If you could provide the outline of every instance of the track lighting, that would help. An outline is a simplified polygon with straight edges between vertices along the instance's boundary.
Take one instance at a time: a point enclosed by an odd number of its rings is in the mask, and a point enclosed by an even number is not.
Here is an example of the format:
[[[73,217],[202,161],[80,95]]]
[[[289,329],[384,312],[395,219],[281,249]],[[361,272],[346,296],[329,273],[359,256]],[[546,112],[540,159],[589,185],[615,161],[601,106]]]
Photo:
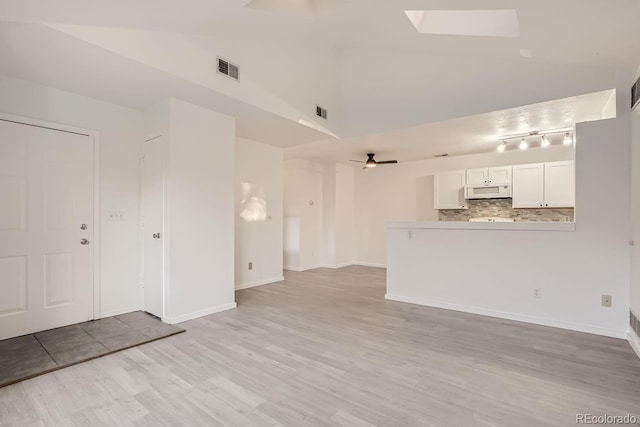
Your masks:
[[[547,139],[545,135],[542,135],[540,145],[545,148],[549,146],[550,145],[550,141]]]
[[[502,136],[497,139],[502,142],[496,147],[498,152],[502,152],[506,150],[507,145],[513,140],[520,139],[520,142],[518,146],[520,150],[524,150],[528,149],[530,145],[527,139],[540,137],[540,141],[539,145],[535,143],[535,147],[547,148],[551,146],[552,142],[548,135],[565,134],[563,143],[567,145],[574,143],[573,130],[570,128],[563,128],[561,129],[546,130],[542,132],[536,130],[525,133],[515,134],[506,136]]]
[[[573,143],[573,140],[569,132],[566,132],[566,133],[563,140],[563,144],[568,145],[569,145]]]

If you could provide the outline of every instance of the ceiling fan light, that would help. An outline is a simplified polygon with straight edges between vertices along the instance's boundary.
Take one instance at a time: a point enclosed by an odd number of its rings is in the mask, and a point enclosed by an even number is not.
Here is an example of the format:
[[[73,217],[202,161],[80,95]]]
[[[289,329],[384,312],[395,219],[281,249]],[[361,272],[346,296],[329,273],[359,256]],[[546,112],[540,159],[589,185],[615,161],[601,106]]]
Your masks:
[[[566,132],[566,133],[563,140],[563,144],[568,145],[569,145],[573,143],[573,140],[569,132]]]
[[[541,138],[541,147],[543,147],[545,148],[550,146],[550,142],[547,137],[543,135]]]
[[[372,160],[368,160],[365,164],[365,168],[372,168],[376,167],[376,162]]]
[[[523,138],[520,143],[519,146],[520,149],[522,150],[526,150],[528,147],[529,146],[525,138]]]

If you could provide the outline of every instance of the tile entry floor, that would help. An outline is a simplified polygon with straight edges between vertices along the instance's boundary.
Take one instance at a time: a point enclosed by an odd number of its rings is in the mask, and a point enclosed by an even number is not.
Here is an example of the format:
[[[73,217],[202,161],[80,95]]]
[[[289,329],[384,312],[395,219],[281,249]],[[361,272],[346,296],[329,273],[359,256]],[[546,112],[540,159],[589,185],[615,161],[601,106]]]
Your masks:
[[[121,315],[44,331],[0,341],[0,388],[7,385],[48,372],[89,360],[124,349],[180,333],[183,329],[166,324],[157,318],[141,311]]]

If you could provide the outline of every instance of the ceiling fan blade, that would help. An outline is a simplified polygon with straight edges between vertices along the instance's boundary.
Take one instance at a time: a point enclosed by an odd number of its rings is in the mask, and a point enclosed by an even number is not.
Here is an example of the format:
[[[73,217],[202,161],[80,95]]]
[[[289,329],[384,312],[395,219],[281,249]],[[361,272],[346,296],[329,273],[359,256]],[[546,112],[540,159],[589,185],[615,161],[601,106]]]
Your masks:
[[[352,162],[365,163],[367,162],[356,160],[349,160]]]
[[[390,160],[388,161],[378,161],[375,163],[380,164],[396,164],[399,162],[396,160]]]

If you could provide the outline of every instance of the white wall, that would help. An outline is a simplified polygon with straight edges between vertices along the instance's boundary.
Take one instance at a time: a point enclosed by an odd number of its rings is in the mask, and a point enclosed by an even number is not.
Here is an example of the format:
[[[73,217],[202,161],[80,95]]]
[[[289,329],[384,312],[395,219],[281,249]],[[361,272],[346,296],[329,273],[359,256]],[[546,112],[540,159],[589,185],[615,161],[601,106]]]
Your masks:
[[[246,139],[236,138],[235,177],[236,197],[235,236],[235,289],[241,289],[267,283],[282,280],[283,258],[283,149]],[[248,270],[248,262],[253,262],[253,270]]]
[[[630,209],[629,197],[630,185],[630,131],[628,116],[620,118],[577,125],[576,178],[576,208],[578,213],[575,231],[518,231],[413,229],[413,239],[407,239],[407,229],[389,229],[388,280],[387,293],[394,299],[579,330],[626,339],[628,326],[630,263],[629,259]],[[601,307],[602,294],[612,295],[612,308]],[[533,298],[534,288],[541,288],[541,299]]]
[[[235,196],[233,187],[235,163],[235,119],[179,100],[170,99],[169,167],[167,185],[167,198],[168,214],[166,219],[169,250],[169,278],[167,288],[166,320],[172,323],[235,307],[234,286],[234,224]]]
[[[422,221],[437,220],[437,211],[433,209],[433,174],[439,171],[542,162],[573,159],[574,153],[573,147],[553,146],[546,149],[532,149],[525,151],[514,150],[501,153],[497,152],[482,154],[431,159],[363,170],[358,168],[355,173],[355,213],[357,220],[355,224],[355,260],[357,264],[380,266],[386,266],[386,235],[385,224],[389,221]]]
[[[631,163],[632,161],[631,184],[631,208],[632,230],[632,239],[636,243],[631,249],[631,309],[639,319],[640,317],[640,107],[636,107],[636,109],[632,114],[632,148]]]
[[[292,160],[285,162],[284,199],[285,208],[284,231],[284,264],[286,269],[301,271],[318,267],[337,268],[353,264],[355,210],[354,206],[355,186],[354,171],[352,167],[331,162],[319,163],[303,160]]]
[[[322,254],[324,249],[323,230],[323,168],[321,164],[304,160],[292,160],[284,162],[284,242],[284,268],[295,270],[302,270],[319,267],[322,263]]]
[[[5,77],[0,75],[0,112],[98,131],[100,135],[101,148],[100,175],[100,273],[101,289],[99,318],[140,309],[139,260],[139,145],[140,137],[138,128],[140,115],[138,111],[106,103],[55,89]],[[124,211],[124,219],[120,222],[108,222],[108,211]]]
[[[353,167],[347,166],[340,164],[336,164],[335,186],[336,190],[335,199],[335,256],[334,265],[339,266],[352,265],[354,260],[355,238],[355,172]]]

